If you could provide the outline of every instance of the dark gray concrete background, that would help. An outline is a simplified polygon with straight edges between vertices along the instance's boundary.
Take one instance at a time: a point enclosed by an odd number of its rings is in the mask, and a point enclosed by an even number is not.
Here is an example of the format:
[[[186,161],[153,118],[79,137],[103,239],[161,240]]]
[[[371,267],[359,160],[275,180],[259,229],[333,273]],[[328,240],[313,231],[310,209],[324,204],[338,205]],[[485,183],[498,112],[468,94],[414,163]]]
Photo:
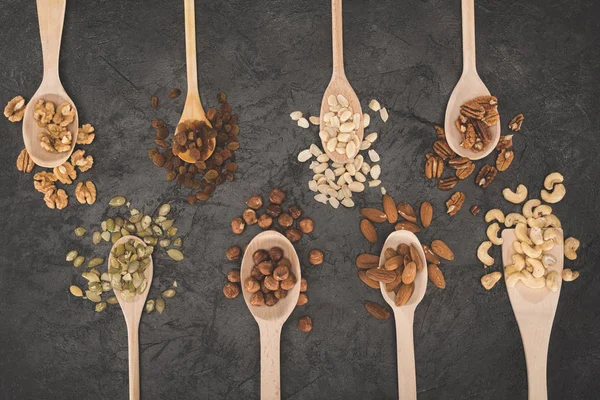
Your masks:
[[[68,2],[62,45],[60,77],[77,105],[81,122],[95,125],[98,138],[88,149],[95,159],[94,168],[83,176],[97,183],[98,203],[89,207],[72,204],[60,213],[46,208],[30,177],[15,170],[15,159],[22,147],[21,125],[0,119],[3,156],[0,161],[2,229],[0,255],[0,397],[8,399],[127,399],[127,347],[125,323],[118,307],[96,315],[91,304],[72,297],[66,288],[78,278],[75,270],[63,261],[66,251],[77,247],[92,255],[90,241],[77,240],[71,231],[80,224],[88,227],[107,215],[106,203],[113,194],[123,194],[148,213],[164,201],[173,201],[188,258],[177,265],[157,255],[154,294],[177,279],[180,291],[163,314],[143,315],[141,327],[141,387],[145,399],[259,399],[259,331],[241,298],[226,301],[221,292],[230,263],[223,256],[227,246],[248,241],[257,229],[234,239],[229,226],[250,194],[280,186],[317,221],[317,231],[296,246],[303,261],[313,247],[326,252],[325,265],[303,269],[309,283],[309,305],[294,311],[282,334],[281,374],[283,399],[392,399],[397,397],[396,353],[393,319],[381,323],[367,314],[362,305],[364,298],[383,303],[381,295],[358,280],[353,258],[362,251],[377,252],[391,227],[380,228],[380,245],[371,247],[360,235],[358,209],[332,211],[313,201],[305,186],[311,174],[295,155],[317,138],[316,131],[297,128],[287,115],[297,109],[316,114],[331,72],[330,9],[329,1],[197,1],[197,20],[199,84],[205,106],[214,105],[217,91],[225,90],[241,122],[240,172],[235,181],[219,188],[210,203],[193,208],[181,200],[184,196],[145,155],[154,138],[149,120],[158,117],[176,124],[185,97],[172,101],[165,96],[171,87],[185,88],[183,5],[182,1],[79,1]],[[390,110],[389,124],[373,123],[381,136],[375,147],[382,154],[383,183],[397,201],[432,201],[437,212],[431,228],[419,236],[425,241],[444,238],[458,256],[443,266],[448,288],[440,290],[431,285],[415,316],[415,340],[419,399],[525,399],[527,395],[526,369],[519,332],[503,284],[486,293],[478,282],[484,271],[474,252],[485,236],[485,222],[468,214],[467,207],[478,202],[484,210],[502,202],[501,189],[521,182],[537,192],[546,173],[560,170],[566,177],[567,198],[555,208],[567,233],[581,239],[580,258],[566,265],[582,271],[580,280],[563,286],[549,351],[548,384],[550,399],[595,399],[600,388],[600,280],[595,272],[600,251],[598,230],[600,49],[599,7],[595,1],[477,0],[476,8],[478,67],[482,79],[499,99],[504,132],[509,118],[520,111],[526,115],[522,132],[515,135],[516,161],[485,191],[476,188],[471,178],[457,186],[468,194],[465,209],[452,219],[441,212],[449,194],[437,191],[423,176],[424,155],[434,140],[433,124],[442,123],[446,103],[461,71],[460,1],[408,1],[374,0],[344,2],[346,72],[365,108],[370,98],[377,98]],[[34,1],[0,1],[0,104],[19,94],[29,99],[41,80],[41,49]],[[308,334],[299,333],[296,320],[306,313],[314,319],[314,330]],[[360,206],[380,204],[380,193],[373,189],[357,200]],[[159,110],[150,109],[151,94],[161,98]]]

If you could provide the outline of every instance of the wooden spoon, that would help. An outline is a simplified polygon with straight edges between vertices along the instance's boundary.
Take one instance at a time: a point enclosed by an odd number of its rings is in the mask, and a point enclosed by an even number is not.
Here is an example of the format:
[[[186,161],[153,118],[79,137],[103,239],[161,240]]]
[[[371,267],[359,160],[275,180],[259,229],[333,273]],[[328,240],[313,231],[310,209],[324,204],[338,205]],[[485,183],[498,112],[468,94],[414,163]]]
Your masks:
[[[547,376],[546,372],[549,341],[562,285],[562,272],[564,265],[564,248],[562,244],[556,244],[550,251],[544,252],[554,256],[558,262],[548,270],[558,272],[558,290],[553,292],[546,288],[534,289],[526,287],[522,282],[518,282],[513,288],[507,287],[508,295],[518,324],[522,339],[526,362],[528,383],[528,399],[533,400],[542,400],[547,399]],[[516,238],[515,229],[504,229],[501,236],[504,240],[502,247],[502,257],[504,266],[512,264],[512,256],[515,252],[512,245]],[[562,233],[563,229],[557,229]]]
[[[189,120],[202,121],[212,128],[212,126],[203,109],[200,98],[198,88],[197,71],[196,48],[195,9],[195,4],[194,0],[184,0],[185,20],[186,61],[188,90],[184,107],[179,123]],[[204,156],[200,159],[203,161],[209,158],[212,154],[216,146],[216,138],[212,138],[208,144],[208,152],[203,152]],[[190,155],[188,150],[177,155],[183,160],[188,163],[195,163],[196,161]]]
[[[500,137],[500,120],[490,128],[492,139],[485,149],[479,152],[468,149],[461,146],[463,139],[461,134],[456,128],[455,123],[460,113],[460,106],[466,102],[471,100],[479,96],[489,96],[490,92],[478,75],[476,68],[475,26],[474,19],[474,0],[462,0],[462,25],[463,47],[463,71],[460,79],[453,91],[450,97],[447,107],[445,117],[445,126],[446,140],[453,151],[461,157],[467,157],[472,160],[482,159],[488,155],[495,149]]]
[[[59,76],[59,55],[66,5],[66,0],[37,0],[37,8],[42,48],[43,64],[43,78],[39,88],[32,97],[26,107],[23,120],[23,137],[24,143],[32,159],[37,165],[47,168],[53,168],[62,164],[70,158],[76,143],[79,123],[77,110],[73,102],[64,89]],[[72,134],[72,143],[69,151],[61,152],[49,152],[40,146],[39,134],[44,129],[39,127],[33,117],[35,105],[39,99],[52,102],[58,107],[61,103],[68,102],[75,110],[75,116],[73,122],[66,127]]]
[[[361,115],[360,124],[356,133],[361,144],[364,134],[362,111],[360,103],[358,98],[346,77],[344,70],[343,51],[343,37],[342,14],[342,0],[332,0],[332,36],[333,58],[333,73],[329,84],[323,96],[320,114],[320,120],[323,124],[325,114],[329,112],[329,108],[328,99],[331,95],[336,96],[340,94],[344,96],[348,101],[353,110],[353,113],[358,113]],[[347,155],[328,151],[325,142],[322,140],[323,149],[332,161],[340,163],[346,163],[349,159]]]
[[[153,275],[153,264],[151,256],[150,258],[151,262],[144,272],[147,282],[147,288],[143,294],[138,294],[132,299],[124,299],[118,290],[113,291],[121,307],[126,323],[128,335],[129,382],[129,395],[130,400],[138,400],[140,396],[139,359],[139,325],[141,316],[152,281]],[[112,250],[117,246],[130,240],[134,240],[141,243],[146,246],[142,239],[132,235],[127,235],[116,241],[111,249],[109,256],[109,264],[113,257]]]
[[[418,271],[414,282],[415,288],[410,300],[403,306],[396,306],[394,292],[387,292],[385,283],[380,283],[380,289],[385,300],[390,305],[394,312],[396,327],[397,349],[398,379],[399,400],[417,399],[416,376],[414,348],[413,326],[415,309],[424,297],[427,286],[427,264],[422,247],[417,237],[411,232],[403,230],[392,232],[387,238],[382,250],[380,257],[380,267],[384,266],[385,260],[384,254],[386,248],[391,248],[395,249],[401,244],[413,245],[418,249],[423,267],[422,271]]]
[[[293,245],[285,236],[275,231],[266,231],[259,234],[249,243],[242,259],[241,272],[241,284],[245,301],[250,311],[258,324],[260,332],[261,354],[261,400],[267,400],[280,399],[281,395],[280,384],[280,336],[283,325],[296,306],[300,292],[301,273],[299,260]],[[275,246],[279,247],[284,251],[284,256],[290,260],[292,266],[291,271],[296,277],[297,281],[296,285],[289,290],[286,297],[273,306],[254,306],[250,304],[252,294],[245,289],[244,283],[250,276],[254,265],[253,256],[254,252],[260,249],[268,250]]]

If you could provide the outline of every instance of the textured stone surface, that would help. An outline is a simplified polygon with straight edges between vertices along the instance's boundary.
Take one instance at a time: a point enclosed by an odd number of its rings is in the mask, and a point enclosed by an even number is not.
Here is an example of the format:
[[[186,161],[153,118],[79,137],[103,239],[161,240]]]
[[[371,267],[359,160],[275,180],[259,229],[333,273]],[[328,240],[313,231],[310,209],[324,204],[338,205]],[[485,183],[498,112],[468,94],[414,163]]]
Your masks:
[[[329,3],[325,1],[197,1],[199,83],[205,106],[214,104],[216,92],[224,89],[240,118],[242,150],[238,154],[241,170],[233,183],[220,187],[209,204],[191,208],[181,200],[185,193],[164,179],[145,156],[154,136],[148,122],[157,116],[175,124],[185,99],[169,100],[165,95],[171,87],[185,88],[185,78],[182,1],[69,1],[65,23],[61,59],[61,80],[78,106],[81,122],[92,122],[99,134],[89,149],[96,161],[86,176],[98,185],[98,203],[92,207],[72,206],[62,212],[46,209],[29,176],[17,172],[14,163],[22,147],[20,125],[0,120],[4,155],[0,161],[0,208],[3,213],[3,243],[0,247],[0,394],[7,399],[127,398],[127,341],[124,321],[117,307],[96,315],[90,303],[71,297],[66,289],[78,274],[62,260],[69,249],[78,246],[91,255],[89,240],[83,247],[71,231],[78,225],[89,226],[107,214],[107,200],[118,192],[148,212],[164,201],[172,201],[184,236],[186,260],[174,266],[165,256],[155,257],[155,294],[176,279],[181,290],[162,314],[144,315],[141,326],[142,396],[147,399],[259,399],[259,331],[241,298],[227,301],[220,292],[230,267],[223,254],[230,244],[247,242],[256,231],[234,239],[228,221],[240,214],[246,196],[280,186],[319,222],[316,232],[296,246],[303,261],[314,247],[327,253],[324,265],[303,269],[309,281],[309,304],[293,313],[282,334],[282,399],[394,399],[397,395],[394,321],[379,322],[367,314],[362,305],[364,298],[383,303],[379,293],[361,284],[352,261],[359,252],[380,250],[360,237],[358,209],[334,211],[314,202],[304,187],[311,173],[294,158],[316,138],[316,131],[297,128],[287,115],[295,109],[316,113],[331,72]],[[432,226],[419,236],[425,241],[441,237],[456,251],[456,260],[443,265],[448,289],[430,288],[415,315],[415,342],[419,399],[525,399],[527,395],[526,369],[519,333],[503,284],[486,293],[477,281],[484,271],[474,252],[485,236],[483,218],[469,215],[468,206],[477,203],[485,210],[501,201],[501,188],[521,182],[537,192],[545,175],[557,169],[566,176],[568,196],[555,208],[567,232],[581,239],[581,258],[566,265],[583,271],[580,280],[563,286],[549,351],[549,399],[594,399],[599,391],[600,345],[599,277],[595,272],[600,251],[598,231],[598,154],[600,33],[595,1],[476,1],[478,72],[499,100],[504,130],[510,116],[522,111],[526,116],[522,132],[515,135],[515,162],[483,193],[468,179],[457,187],[468,195],[465,209],[452,219],[441,212],[448,193],[439,192],[422,175],[424,154],[434,140],[433,124],[442,122],[446,103],[461,70],[460,1],[373,1],[345,1],[346,72],[364,107],[375,96],[390,110],[390,122],[372,125],[381,135],[376,147],[383,157],[382,182],[397,201],[431,200],[436,210]],[[34,1],[3,0],[1,6],[0,104],[19,94],[30,99],[41,79],[41,51]],[[297,319],[308,313],[315,324],[309,335],[297,331]],[[378,205],[380,195],[374,189],[358,199],[358,205]],[[161,97],[159,110],[150,109],[150,95]],[[380,228],[380,246],[391,227]]]

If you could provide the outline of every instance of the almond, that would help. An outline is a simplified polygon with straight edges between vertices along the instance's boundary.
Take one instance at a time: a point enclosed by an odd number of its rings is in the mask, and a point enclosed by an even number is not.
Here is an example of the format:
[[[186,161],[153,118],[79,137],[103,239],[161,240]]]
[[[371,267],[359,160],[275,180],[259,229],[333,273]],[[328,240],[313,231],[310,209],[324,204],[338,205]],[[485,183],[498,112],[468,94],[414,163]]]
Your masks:
[[[365,219],[363,219],[360,223],[360,230],[363,235],[368,242],[372,243],[376,243],[377,241],[377,233],[374,226],[369,220]]]
[[[396,277],[395,271],[390,271],[380,268],[374,268],[366,271],[367,277],[375,281],[386,283],[393,282]]]
[[[420,211],[421,223],[424,228],[428,228],[430,225],[432,220],[433,214],[433,208],[431,203],[426,201],[427,202],[422,203],[421,206]]]
[[[414,283],[410,283],[412,284],[402,284],[399,289],[396,295],[395,302],[396,306],[402,306],[406,304],[410,299],[414,291]]]
[[[395,291],[396,291],[397,287],[402,283],[402,274],[404,269],[403,265],[394,271],[396,273],[396,277],[393,282],[387,283],[386,284],[386,291],[390,292]]]
[[[402,282],[405,284],[410,284],[414,281],[416,277],[417,267],[415,262],[411,260],[406,266],[402,274]]]
[[[386,261],[398,255],[396,251],[392,248],[387,248],[384,252],[384,261]]]
[[[395,226],[395,230],[406,230],[411,232],[416,233],[420,231],[420,229],[415,223],[408,221],[399,221]]]
[[[400,244],[397,249],[398,254],[403,255],[409,254],[410,253],[410,249],[408,245],[403,243],[404,244]]]
[[[371,279],[366,275],[366,271],[364,270],[359,270],[358,273],[360,279],[368,286],[374,289],[379,289],[380,287],[379,283],[378,282]]]
[[[441,289],[445,289],[445,279],[442,272],[441,271],[436,264],[429,264],[427,269],[428,273],[429,280],[436,286]]]
[[[419,252],[417,248],[412,244],[410,246],[410,255],[413,262],[415,262],[417,271],[421,271],[422,270],[424,266]]]
[[[379,263],[379,256],[365,253],[366,254],[360,254],[356,259],[356,266],[361,269],[367,269],[374,268],[378,267]]]
[[[452,251],[443,241],[439,240],[434,240],[431,244],[431,248],[434,253],[440,257],[447,260],[453,260],[454,258],[454,254]]]
[[[417,222],[417,217],[415,212],[412,206],[409,204],[405,202],[399,202],[396,207],[398,212],[402,217],[408,221],[415,223]]]
[[[427,262],[435,264],[440,264],[440,260],[437,255],[433,252],[429,246],[425,244],[422,245],[425,256]]]
[[[383,321],[388,319],[390,316],[390,312],[383,306],[379,304],[366,300],[365,299],[364,304],[364,305],[367,311],[376,318]]]
[[[387,217],[386,213],[385,213],[381,210],[374,208],[361,208],[360,213],[362,216],[375,223],[381,223],[385,221],[386,221]]]
[[[399,266],[403,264],[403,256],[398,255],[389,259],[385,262],[384,267],[385,269],[390,271],[392,270],[396,270]]]
[[[383,210],[387,216],[387,219],[389,223],[396,223],[396,222],[398,218],[398,212],[396,206],[393,199],[390,195],[386,194],[382,197]]]

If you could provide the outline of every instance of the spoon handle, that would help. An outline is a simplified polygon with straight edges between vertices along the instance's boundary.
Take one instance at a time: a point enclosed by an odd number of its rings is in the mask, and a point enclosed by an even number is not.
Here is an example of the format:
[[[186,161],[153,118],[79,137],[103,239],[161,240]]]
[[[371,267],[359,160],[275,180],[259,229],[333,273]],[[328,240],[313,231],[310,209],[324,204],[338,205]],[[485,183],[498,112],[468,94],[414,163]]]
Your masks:
[[[128,339],[128,349],[129,371],[129,395],[130,400],[140,400],[140,388],[139,365],[139,325],[127,323]]]
[[[462,27],[463,49],[463,73],[469,71],[476,71],[476,50],[475,41],[474,0],[462,0]]]
[[[185,22],[186,61],[188,91],[188,96],[193,95],[198,96],[197,64],[196,53],[196,40],[195,17],[195,0],[184,0]]]
[[[395,313],[397,348],[398,380],[398,386],[399,400],[413,400],[417,398],[415,361],[414,350],[414,339],[413,332],[414,312],[406,312],[401,310]]]
[[[524,324],[519,324],[524,350],[527,370],[528,390],[528,396],[529,400],[547,400],[547,357],[552,325],[542,320]]]
[[[43,63],[44,73],[44,77],[58,78],[59,56],[66,5],[66,0],[37,0],[37,8],[42,48]]]
[[[342,0],[332,0],[332,37],[333,59],[333,70],[334,74],[339,74],[344,75],[343,43],[343,29],[342,6]]]
[[[261,359],[261,400],[279,400],[281,396],[280,383],[280,343],[281,327],[272,327],[264,325],[260,327]]]

